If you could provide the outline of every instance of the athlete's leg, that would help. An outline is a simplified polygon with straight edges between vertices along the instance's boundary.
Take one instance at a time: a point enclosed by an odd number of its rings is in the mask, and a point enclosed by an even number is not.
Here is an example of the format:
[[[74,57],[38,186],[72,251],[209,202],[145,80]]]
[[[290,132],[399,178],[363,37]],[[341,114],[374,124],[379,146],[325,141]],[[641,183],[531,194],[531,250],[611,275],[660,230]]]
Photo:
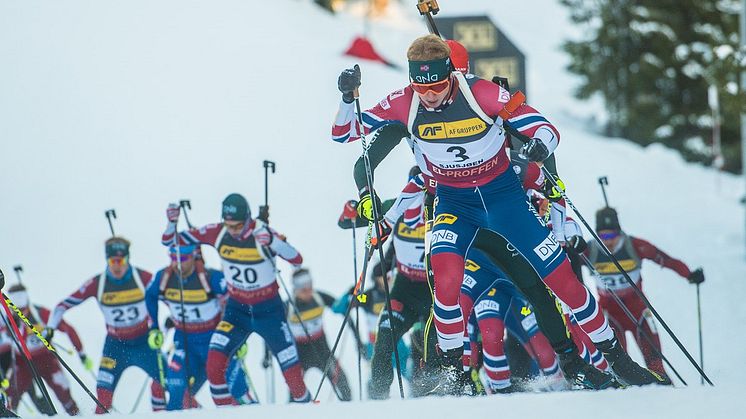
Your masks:
[[[637,343],[643,355],[647,367],[661,375],[666,376],[662,359],[659,355],[662,350],[660,340],[652,314],[643,301],[635,295],[631,295],[622,299],[637,320],[637,327],[634,332]]]
[[[453,356],[446,363],[460,363],[465,326],[464,319],[459,303],[460,289],[464,275],[464,258],[478,228],[486,223],[484,208],[481,205],[481,200],[474,189],[462,189],[445,187],[441,185],[438,189],[438,195],[430,245],[432,270],[434,275],[434,322],[438,335],[438,345],[443,352],[455,350]]]
[[[369,386],[369,396],[374,399],[388,398],[389,390],[394,378],[392,360],[393,348],[392,343],[392,326],[396,333],[393,338],[397,342],[412,326],[419,318],[411,307],[406,307],[403,301],[408,293],[407,289],[412,286],[412,281],[398,274],[390,293],[393,315],[389,315],[388,309],[384,308],[379,317],[376,340],[374,345],[373,356],[371,360],[371,380]]]
[[[510,370],[504,350],[503,340],[505,328],[503,318],[504,314],[499,311],[499,303],[492,300],[484,299],[476,303],[474,310],[482,336],[482,348],[485,371],[489,381],[488,384],[493,391],[499,391],[505,389],[510,386]]]
[[[209,381],[211,395],[216,406],[237,405],[237,400],[233,398],[230,392],[226,377],[230,359],[237,350],[248,338],[252,331],[250,308],[234,301],[229,299],[224,312],[222,321],[217,326],[211,337],[207,361],[207,377]]]
[[[593,296],[576,278],[564,251],[538,215],[526,197],[515,174],[507,172],[480,191],[484,199],[488,214],[489,227],[507,239],[526,259],[556,296],[570,307],[583,330],[596,342],[613,339],[613,332]]]
[[[503,237],[489,230],[480,229],[474,243],[474,247],[480,249],[496,265],[507,274],[508,278],[515,284],[532,305],[536,316],[537,323],[557,353],[563,353],[573,348],[568,331],[554,298],[531,265]]]
[[[166,372],[166,377],[169,394],[169,399],[166,407],[168,411],[176,410],[180,410],[188,407],[189,398],[187,394],[187,376],[189,375],[185,364],[185,352],[183,336],[175,336],[174,341],[175,350],[172,359],[168,364],[168,368]],[[191,362],[194,362],[192,357],[190,357],[190,370],[191,368]]]
[[[548,341],[538,328],[535,315],[527,300],[521,297],[513,297],[510,303],[510,308],[506,316],[505,323],[507,330],[514,335],[536,362],[545,377],[554,377],[558,375],[559,371],[559,364],[556,355]]]
[[[108,409],[112,408],[113,395],[123,372],[129,365],[128,346],[122,341],[108,335],[105,341],[97,378],[97,397],[102,404]],[[105,412],[97,405],[96,414],[102,414]]]
[[[51,353],[47,353],[38,357],[34,356],[34,363],[43,379],[52,390],[60,402],[67,413],[72,416],[79,414],[79,410],[77,405],[71,394],[69,382],[61,368],[58,361]]]
[[[255,330],[265,341],[275,355],[289,389],[293,402],[309,402],[311,397],[303,379],[303,372],[294,340],[290,332],[286,319],[285,309],[281,300],[278,296],[276,299],[261,303],[261,307],[253,306],[253,326]]]

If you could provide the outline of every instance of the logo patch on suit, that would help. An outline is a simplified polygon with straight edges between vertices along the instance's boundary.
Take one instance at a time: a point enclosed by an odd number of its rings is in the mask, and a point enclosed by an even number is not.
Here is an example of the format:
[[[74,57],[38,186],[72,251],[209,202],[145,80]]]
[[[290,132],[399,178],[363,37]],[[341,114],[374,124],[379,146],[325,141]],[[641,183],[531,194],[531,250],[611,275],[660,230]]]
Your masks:
[[[556,252],[560,249],[560,246],[553,234],[551,233],[538,245],[533,249],[536,255],[540,257],[542,261],[546,261],[548,259]]]
[[[424,140],[437,140],[451,138],[461,138],[476,135],[485,131],[487,127],[486,123],[477,117],[468,119],[450,122],[444,122],[428,124],[423,124],[418,127],[419,137]]]

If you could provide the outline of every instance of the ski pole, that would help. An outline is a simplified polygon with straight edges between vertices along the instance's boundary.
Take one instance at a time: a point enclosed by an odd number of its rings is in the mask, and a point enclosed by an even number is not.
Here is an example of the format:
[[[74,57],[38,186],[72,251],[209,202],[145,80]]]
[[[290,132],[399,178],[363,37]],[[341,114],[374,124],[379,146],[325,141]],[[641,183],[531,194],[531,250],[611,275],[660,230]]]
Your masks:
[[[254,386],[253,381],[250,376],[248,366],[247,367],[245,356],[242,360],[242,364],[241,366],[243,370],[247,386],[251,395],[253,391],[253,397],[256,403],[260,403],[260,401],[257,390]]]
[[[623,268],[618,260],[603,243],[594,230],[586,220],[560,185],[554,175],[542,164],[541,169],[546,178],[565,200],[567,205],[571,207],[573,211],[584,226],[598,244],[605,256],[609,258],[617,269],[622,275],[633,290],[637,296],[641,298],[647,307],[690,362],[706,382],[712,386],[714,385],[707,375],[663,319],[646,296],[642,292],[629,275]],[[503,123],[507,131],[521,141],[525,143],[531,140],[531,139],[514,128],[507,123]]]
[[[594,238],[602,251],[612,262],[625,279],[637,296],[641,298],[647,307],[673,340],[699,373],[710,385],[714,385],[668,325],[663,319],[646,296],[642,292],[629,275],[623,268],[618,260],[603,243],[594,230],[593,230],[577,208],[558,184],[553,174],[547,170],[543,165],[541,168],[545,176],[560,193],[567,203],[573,210],[587,230]]]
[[[113,224],[112,219],[117,219],[117,217],[115,209],[110,209],[105,211],[105,215],[107,219],[110,229],[112,237],[116,236]]]
[[[268,160],[264,160],[263,162],[265,186],[265,199],[264,201],[266,206],[268,207],[268,179],[269,169],[274,174],[276,170],[276,163]]]
[[[24,341],[22,340],[23,336],[17,326],[4,298],[2,300],[3,309],[5,310],[6,316],[2,316],[8,330],[8,333],[14,342],[18,350],[22,355],[33,376],[33,380],[41,392],[43,396],[55,414],[57,413],[50,396],[34,364],[33,364],[31,355]]]
[[[696,286],[697,308],[698,324],[699,350],[700,360],[700,364],[704,369],[703,348],[702,320],[701,311],[700,286],[700,283],[697,283]],[[700,377],[701,384],[704,385],[704,378]]]
[[[108,410],[88,388],[78,376],[72,370],[69,366],[54,348],[46,339],[31,323],[18,307],[2,292],[2,305],[9,317],[11,316],[10,309],[24,322],[28,329],[32,331],[48,350],[53,353],[62,366],[66,369],[75,380],[99,407],[108,413]],[[13,323],[12,318],[11,321]]]
[[[275,277],[283,289],[288,299],[288,303],[292,309],[307,338],[310,340],[311,336],[303,320],[300,312],[296,304],[292,295],[289,291],[284,281],[280,271],[277,267],[274,259],[274,255],[269,248],[265,246],[261,246],[262,251],[273,266]]]
[[[184,280],[181,259],[180,247],[178,241],[178,219],[175,222],[175,231],[177,232],[174,236],[174,246],[176,253],[176,264],[178,272],[178,281],[180,296],[180,310],[181,308],[180,318],[181,324],[184,329],[183,333],[184,345],[184,366],[186,371],[187,381],[187,392],[190,398],[192,397],[192,381],[190,376],[189,359],[188,328],[186,321],[186,312],[184,300],[184,287],[183,282]],[[161,358],[160,349],[158,355],[160,361]]]
[[[275,404],[275,377],[273,365],[273,357],[269,348],[265,340],[264,348],[265,350],[262,365],[265,370],[265,384],[267,388],[267,399],[270,404]],[[270,375],[270,379],[266,379],[266,375]]]
[[[23,284],[22,277],[23,270],[23,266],[19,264],[19,265],[14,266],[13,268],[19,284],[21,285]]]
[[[73,356],[75,353],[72,349],[60,344],[57,342],[51,342],[52,344],[57,350],[62,351],[66,353],[70,356]],[[90,374],[94,381],[95,383],[97,379],[97,378],[93,371],[87,370]]]
[[[359,305],[356,305],[355,312],[356,318],[354,331],[356,339],[358,343],[358,352],[357,356],[358,368],[359,400],[363,401],[362,376],[362,346],[360,336],[360,326]],[[356,230],[353,221],[352,233],[353,255],[353,266],[354,274],[353,281],[356,283],[358,275],[357,264]]]
[[[317,402],[320,391],[327,376],[329,368],[334,361],[334,356],[347,323],[350,317],[352,305],[354,304],[354,300],[358,299],[360,302],[364,302],[366,296],[362,291],[364,288],[368,265],[373,253],[373,248],[368,246],[366,253],[361,274],[356,284],[351,298],[346,309],[342,324],[339,329],[329,356],[327,359],[323,373],[312,402]]]
[[[185,199],[179,201],[179,205],[182,209],[183,215],[184,213],[185,220],[189,229],[193,228],[193,227],[188,217],[187,209],[190,210],[192,209],[190,201],[191,200]]]
[[[368,145],[365,138],[364,126],[359,98],[359,90],[355,88],[354,97],[357,120],[359,126],[361,143],[363,150],[363,157],[366,175],[367,186],[372,199],[373,225],[377,241],[379,258],[382,264],[385,263],[385,257],[382,246],[381,233],[379,226],[382,219],[380,216],[378,206],[376,202],[373,177],[373,172],[368,153]],[[396,333],[393,322],[391,322],[391,336],[399,389],[401,399],[405,398],[404,393],[399,354],[395,337]],[[390,316],[394,316],[392,308],[388,281],[384,280],[384,288],[386,308]]]
[[[137,409],[142,399],[150,379],[149,375],[148,377],[147,375],[141,387],[137,397],[129,413],[130,415],[134,413]]]
[[[426,18],[426,23],[430,32],[440,37],[441,36],[437,28],[432,15],[437,15],[439,8],[437,0],[418,0],[417,8],[420,14]]]
[[[598,178],[598,182],[601,188],[601,189],[603,196],[605,207],[609,207],[609,203],[607,197],[605,186],[608,186],[608,180],[606,176],[603,176]]]
[[[643,329],[638,321],[614,290],[604,283],[604,287],[609,293],[628,318],[630,320],[637,325],[638,332],[648,343],[657,356],[661,358],[669,367],[681,382],[686,386],[689,386],[671,363],[658,348],[655,344],[651,336]],[[586,266],[596,278],[600,278],[600,275],[585,254],[580,254]]]

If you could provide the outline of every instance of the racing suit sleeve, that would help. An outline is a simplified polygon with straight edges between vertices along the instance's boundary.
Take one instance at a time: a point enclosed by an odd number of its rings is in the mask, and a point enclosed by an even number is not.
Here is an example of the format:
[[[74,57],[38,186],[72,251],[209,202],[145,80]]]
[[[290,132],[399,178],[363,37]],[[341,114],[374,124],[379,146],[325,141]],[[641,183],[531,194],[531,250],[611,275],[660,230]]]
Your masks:
[[[268,247],[272,252],[296,267],[300,267],[302,265],[303,261],[302,255],[291,245],[276,231],[267,226],[273,237]]]
[[[216,223],[197,228],[190,229],[187,231],[182,231],[178,236],[178,245],[190,245],[206,244],[214,247],[216,245],[216,241],[223,227],[222,223]],[[165,246],[171,246],[174,241],[174,236],[176,232],[176,223],[168,222],[166,229],[162,236],[162,244]]]
[[[55,330],[58,327],[64,314],[67,310],[80,304],[87,299],[91,297],[96,297],[98,289],[98,281],[99,277],[95,276],[86,282],[77,290],[71,294],[58,304],[54,309],[46,326]]]
[[[640,258],[650,260],[659,265],[672,270],[684,278],[687,278],[691,273],[691,272],[687,265],[682,261],[668,255],[652,244],[642,239],[634,237],[631,237],[634,248]]]

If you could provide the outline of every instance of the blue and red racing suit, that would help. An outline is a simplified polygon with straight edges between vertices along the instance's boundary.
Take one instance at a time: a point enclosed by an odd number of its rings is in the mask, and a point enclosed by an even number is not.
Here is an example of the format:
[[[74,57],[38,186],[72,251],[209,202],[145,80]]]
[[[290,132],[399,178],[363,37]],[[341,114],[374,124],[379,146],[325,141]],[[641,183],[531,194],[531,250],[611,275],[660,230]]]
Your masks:
[[[250,220],[239,234],[234,236],[227,232],[222,223],[214,224],[178,233],[178,245],[205,244],[215,247],[221,257],[227,285],[228,296],[222,320],[216,327],[210,341],[207,365],[211,394],[216,405],[239,404],[230,394],[226,378],[230,358],[253,332],[259,333],[277,358],[294,401],[310,401],[310,394],[306,388],[296,346],[287,324],[285,307],[278,293],[279,286],[276,280],[276,255],[298,268],[302,263],[302,255],[276,231],[256,220]],[[169,223],[162,237],[162,244],[169,246],[175,243],[175,223]],[[258,237],[269,244],[263,246],[257,241]]]
[[[131,266],[122,278],[114,278],[108,270],[90,279],[56,306],[47,326],[54,329],[60,324],[65,311],[80,304],[90,297],[96,298],[105,320],[107,332],[97,379],[97,397],[108,410],[112,406],[113,393],[124,370],[131,366],[138,367],[147,373],[153,380],[151,387],[151,401],[153,410],[165,410],[165,396],[160,377],[159,359],[161,352],[150,348],[147,341],[147,336],[151,319],[148,315],[145,305],[145,287],[150,283],[152,276],[149,272]],[[96,413],[104,413],[101,408],[97,407]]]
[[[364,127],[358,127],[353,104],[341,103],[332,131],[333,140],[346,143],[358,138],[360,130],[372,131],[388,124],[398,124],[407,128],[411,148],[422,171],[437,181],[434,221],[430,245],[435,285],[434,315],[439,344],[442,350],[461,348],[465,325],[459,302],[459,291],[463,276],[464,258],[479,228],[487,228],[503,236],[526,258],[549,288],[573,310],[581,326],[595,340],[601,341],[613,338],[613,333],[595,300],[585,287],[576,281],[567,258],[553,234],[547,230],[528,200],[514,171],[509,169],[511,160],[505,150],[504,121],[524,135],[542,141],[551,154],[559,144],[559,132],[539,111],[524,103],[510,113],[505,106],[511,98],[510,93],[498,85],[471,75],[453,72],[451,90],[443,105],[436,109],[424,108],[410,86],[392,93],[362,115]]]
[[[158,319],[158,301],[164,302],[168,307],[175,328],[174,341],[175,349],[174,354],[168,365],[167,380],[169,395],[167,410],[177,410],[189,407],[192,403],[186,392],[189,386],[192,396],[196,394],[207,379],[206,368],[209,343],[214,330],[222,316],[222,299],[227,293],[223,272],[211,269],[204,269],[202,264],[198,262],[194,271],[181,283],[184,293],[183,309],[184,325],[182,321],[181,291],[178,272],[171,266],[159,271],[146,290],[146,304],[149,315],[154,319]],[[236,358],[232,358],[228,367],[228,383],[231,395],[236,399],[244,403],[251,403],[244,371]],[[157,328],[157,322],[153,322],[153,328]]]

